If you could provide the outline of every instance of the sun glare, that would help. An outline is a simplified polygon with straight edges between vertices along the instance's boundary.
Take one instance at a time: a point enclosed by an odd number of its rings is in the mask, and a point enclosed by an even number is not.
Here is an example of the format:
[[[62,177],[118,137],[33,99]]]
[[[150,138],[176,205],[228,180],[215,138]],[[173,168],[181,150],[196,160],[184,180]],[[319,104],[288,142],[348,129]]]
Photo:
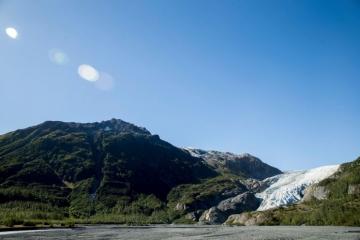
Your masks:
[[[15,39],[18,37],[18,33],[16,29],[12,27],[9,27],[5,29],[6,34],[10,37],[10,38]]]
[[[95,81],[99,80],[99,73],[95,68],[90,65],[84,64],[83,64],[78,67],[78,73],[80,76],[82,78],[86,80],[91,82],[95,82]]]

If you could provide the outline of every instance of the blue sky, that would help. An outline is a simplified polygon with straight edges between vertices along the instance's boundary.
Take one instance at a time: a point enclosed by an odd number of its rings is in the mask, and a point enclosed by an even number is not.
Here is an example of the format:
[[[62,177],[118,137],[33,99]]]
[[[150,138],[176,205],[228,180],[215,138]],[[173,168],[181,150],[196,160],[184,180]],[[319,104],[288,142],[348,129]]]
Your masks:
[[[28,1],[13,0],[9,1],[0,0],[0,101],[1,115],[0,134],[49,120],[89,122],[118,118],[143,126],[175,145],[229,151],[237,153],[248,152],[281,169],[301,169],[353,160],[360,154],[360,2],[353,0],[338,1],[324,0],[283,1],[229,0],[115,1],[50,1],[46,0]],[[113,84],[104,90],[93,83],[80,78],[77,72],[80,64],[89,64],[112,80]],[[56,50],[66,55],[68,60],[63,64],[57,64],[49,59],[49,52]],[[19,34],[17,39],[10,39],[5,32],[6,27],[15,27]]]

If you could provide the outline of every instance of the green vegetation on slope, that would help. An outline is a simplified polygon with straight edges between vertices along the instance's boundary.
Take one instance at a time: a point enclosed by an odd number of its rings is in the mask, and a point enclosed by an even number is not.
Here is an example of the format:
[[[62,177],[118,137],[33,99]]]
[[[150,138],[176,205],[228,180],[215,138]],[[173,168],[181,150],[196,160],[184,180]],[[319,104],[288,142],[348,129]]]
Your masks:
[[[80,183],[69,196],[70,202],[69,206],[59,207],[51,201],[44,200],[43,202],[37,203],[31,200],[40,199],[42,192],[32,191],[28,198],[29,201],[7,201],[0,204],[0,225],[6,225],[10,226],[18,224],[25,224],[29,225],[42,224],[49,224],[90,223],[116,223],[123,224],[178,223],[195,223],[183,217],[188,212],[197,209],[206,209],[226,196],[221,196],[222,193],[236,189],[240,191],[245,191],[246,187],[240,183],[241,178],[231,175],[225,175],[200,181],[200,183],[180,185],[176,187],[168,194],[167,201],[161,200],[152,194],[140,194],[133,199],[128,196],[117,197],[115,205],[111,208],[105,207],[102,202],[98,202],[85,193],[91,184],[91,181],[85,181]],[[176,203],[186,204],[187,209],[183,209],[175,210]],[[25,195],[30,192],[22,192]],[[7,192],[5,195],[9,196]]]
[[[197,184],[219,175],[200,159],[193,157],[184,150],[177,148],[162,140],[158,136],[150,134],[147,130],[119,120],[111,120],[106,122],[85,124],[56,122],[46,122],[37,126],[13,132],[0,136],[0,225],[29,224],[64,222],[69,221],[78,222],[159,223],[169,223],[180,217],[180,214],[167,206],[167,195],[175,187],[182,184]]]
[[[137,224],[160,223],[193,223],[184,216],[190,212],[206,210],[227,198],[246,191],[243,174],[235,175],[223,172],[216,172],[199,158],[193,157],[185,151],[175,147],[156,136],[150,134],[147,130],[119,120],[112,120],[99,123],[84,124],[56,122],[46,122],[37,126],[17,131],[0,136],[0,225],[12,226],[19,224],[25,225],[50,224],[72,225],[76,223],[118,223]],[[359,195],[360,191],[360,159],[351,163],[343,164],[339,173],[333,178],[327,179],[318,184],[329,190],[329,197],[325,201],[313,200],[300,204],[259,213],[248,213],[255,216],[262,213],[262,224],[359,225],[360,213]]]
[[[221,195],[221,193],[225,193],[227,191],[237,191],[237,193],[241,193],[247,191],[247,188],[240,182],[243,178],[238,176],[229,174],[225,174],[202,182],[198,184],[188,184],[180,185],[172,189],[168,196],[169,207],[176,207],[176,204],[182,204],[184,208],[188,211],[205,210],[216,204],[229,196]]]

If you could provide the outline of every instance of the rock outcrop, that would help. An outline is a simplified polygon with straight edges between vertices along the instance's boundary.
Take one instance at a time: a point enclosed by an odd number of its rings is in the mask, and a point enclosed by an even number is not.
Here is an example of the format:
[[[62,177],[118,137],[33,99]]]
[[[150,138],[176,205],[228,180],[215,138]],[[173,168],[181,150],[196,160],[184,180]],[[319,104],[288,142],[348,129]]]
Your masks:
[[[225,224],[228,225],[241,225],[245,226],[260,225],[264,224],[268,219],[267,215],[264,213],[260,212],[252,213],[246,212],[246,213],[230,215],[226,221]]]
[[[348,187],[348,192],[346,192],[350,195],[360,195],[360,184],[350,184]]]
[[[230,215],[236,213],[242,213],[240,212],[255,210],[259,205],[260,204],[259,199],[256,198],[253,193],[247,192],[245,192],[234,197],[221,201],[217,206],[218,209],[225,214],[229,216]]]
[[[328,198],[329,192],[329,190],[324,186],[312,185],[314,186],[311,186],[307,189],[306,190],[303,198],[302,201],[309,201],[313,199],[319,200],[323,200]]]
[[[199,210],[195,211],[188,213],[185,215],[185,219],[191,220],[195,222],[198,221],[203,212],[202,210]]]
[[[211,207],[211,208],[205,211],[204,211],[199,220],[200,223],[207,224],[218,224],[222,223],[227,219],[226,215],[222,212],[216,207]]]
[[[245,192],[234,197],[226,199],[222,201],[216,206],[212,207],[208,210],[204,211],[199,220],[201,223],[210,224],[218,224],[222,223],[232,214],[255,210],[260,204],[259,200],[255,197],[253,193],[249,192]]]

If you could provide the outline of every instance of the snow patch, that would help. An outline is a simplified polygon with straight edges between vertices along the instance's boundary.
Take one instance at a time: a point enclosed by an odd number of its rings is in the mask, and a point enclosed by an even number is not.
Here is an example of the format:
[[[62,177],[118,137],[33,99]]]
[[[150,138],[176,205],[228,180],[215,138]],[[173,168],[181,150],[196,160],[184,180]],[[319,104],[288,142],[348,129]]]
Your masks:
[[[198,149],[190,147],[183,148],[188,152],[194,157],[202,158],[207,159],[216,159],[219,161],[229,160],[233,160],[237,158],[251,158],[255,157],[248,153],[237,154],[229,152],[223,152],[212,150],[206,150]]]

